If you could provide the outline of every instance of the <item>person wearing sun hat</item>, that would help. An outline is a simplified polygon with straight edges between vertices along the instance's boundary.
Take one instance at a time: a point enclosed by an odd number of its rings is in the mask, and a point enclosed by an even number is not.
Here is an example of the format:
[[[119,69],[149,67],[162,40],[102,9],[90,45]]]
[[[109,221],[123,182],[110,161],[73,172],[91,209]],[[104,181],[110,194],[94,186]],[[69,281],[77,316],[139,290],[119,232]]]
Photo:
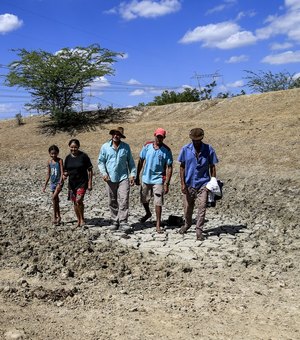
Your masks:
[[[111,230],[115,230],[120,229],[126,232],[130,231],[131,228],[128,224],[130,186],[133,186],[136,175],[136,167],[133,159],[131,150],[129,145],[121,140],[121,138],[125,139],[124,130],[122,127],[118,127],[110,130],[111,139],[102,145],[98,159],[98,167],[103,179],[106,183],[106,187],[109,201],[109,206],[112,222]]]
[[[143,223],[147,221],[152,215],[149,204],[152,196],[154,198],[154,202],[156,215],[156,230],[158,233],[162,233],[161,224],[162,207],[164,199],[164,195],[168,193],[173,167],[172,168],[173,160],[171,149],[165,144],[163,142],[166,137],[166,131],[162,128],[157,128],[154,133],[155,140],[145,143],[140,153],[140,158],[138,164],[137,171],[136,184],[140,185],[140,173],[143,168],[141,192],[141,202],[145,208],[146,214],[139,221]]]
[[[181,190],[183,194],[183,198],[185,221],[185,225],[181,227],[178,233],[185,234],[192,224],[192,217],[195,204],[196,203],[198,209],[196,227],[196,235],[198,240],[203,240],[204,238],[202,233],[205,216],[208,193],[206,186],[212,177],[216,177],[216,164],[219,162],[215,151],[211,145],[202,142],[204,135],[203,129],[199,128],[194,128],[189,132],[190,143],[183,146],[178,157],[178,161],[180,162],[180,168]]]

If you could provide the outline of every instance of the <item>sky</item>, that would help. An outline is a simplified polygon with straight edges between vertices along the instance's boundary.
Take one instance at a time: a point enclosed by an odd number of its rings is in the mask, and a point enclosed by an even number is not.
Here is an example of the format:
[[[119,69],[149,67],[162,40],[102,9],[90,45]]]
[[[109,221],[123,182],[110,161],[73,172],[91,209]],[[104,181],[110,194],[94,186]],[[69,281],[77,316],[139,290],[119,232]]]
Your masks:
[[[93,44],[98,44],[103,48],[123,53],[112,66],[114,70],[114,75],[98,78],[87,88],[83,100],[83,109],[88,110],[110,106],[123,108],[149,102],[166,90],[179,92],[188,87],[200,89],[216,79],[217,85],[213,94],[228,92],[235,95],[243,90],[249,95],[252,91],[247,87],[246,70],[254,72],[287,72],[300,77],[300,0],[155,0],[132,0],[128,1],[114,0],[0,0],[0,119],[11,118],[20,113],[24,116],[36,113],[26,111],[24,104],[30,102],[30,95],[25,89],[7,87],[4,83],[9,63],[19,59],[14,49],[24,48],[29,51],[43,50],[54,54],[63,48],[86,47]]]

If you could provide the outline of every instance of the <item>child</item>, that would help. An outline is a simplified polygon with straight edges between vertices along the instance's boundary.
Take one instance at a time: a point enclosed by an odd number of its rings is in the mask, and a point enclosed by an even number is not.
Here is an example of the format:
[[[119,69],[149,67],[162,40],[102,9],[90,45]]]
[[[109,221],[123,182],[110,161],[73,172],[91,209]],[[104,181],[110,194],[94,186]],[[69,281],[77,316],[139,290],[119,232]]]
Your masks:
[[[47,173],[46,180],[43,190],[45,193],[47,185],[50,179],[50,189],[52,193],[53,209],[54,217],[52,221],[54,225],[59,225],[61,221],[59,202],[59,198],[58,196],[62,189],[63,185],[63,160],[58,157],[59,149],[56,145],[51,145],[48,150],[51,158],[47,163],[47,169],[48,169]]]

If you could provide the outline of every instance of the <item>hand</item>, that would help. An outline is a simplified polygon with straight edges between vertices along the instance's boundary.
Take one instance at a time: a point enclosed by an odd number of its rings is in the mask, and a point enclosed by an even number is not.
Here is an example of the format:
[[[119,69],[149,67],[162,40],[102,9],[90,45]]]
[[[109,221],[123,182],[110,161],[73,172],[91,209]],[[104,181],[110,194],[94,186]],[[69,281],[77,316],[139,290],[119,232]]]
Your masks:
[[[130,177],[129,180],[129,182],[130,186],[134,186],[135,182],[135,178],[134,177]]]
[[[110,179],[108,175],[104,175],[103,178],[104,181],[107,182],[110,180]]]
[[[181,190],[183,194],[186,194],[187,192],[187,188],[186,184],[182,184],[184,185],[181,185]]]

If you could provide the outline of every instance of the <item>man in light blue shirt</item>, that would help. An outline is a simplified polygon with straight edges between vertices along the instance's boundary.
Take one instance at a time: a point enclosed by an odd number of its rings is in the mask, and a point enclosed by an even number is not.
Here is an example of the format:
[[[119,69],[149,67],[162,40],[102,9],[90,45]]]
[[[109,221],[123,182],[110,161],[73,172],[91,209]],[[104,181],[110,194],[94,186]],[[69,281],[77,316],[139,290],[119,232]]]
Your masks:
[[[172,153],[169,147],[163,143],[166,136],[166,130],[159,128],[154,132],[155,139],[154,141],[148,142],[144,145],[140,153],[140,157],[138,165],[136,184],[139,185],[139,176],[142,169],[144,166],[142,177],[141,200],[147,214],[139,220],[143,223],[152,216],[149,205],[151,197],[154,197],[154,202],[156,214],[156,230],[158,233],[162,233],[161,224],[161,217],[164,194],[168,194],[172,171],[173,160]]]
[[[180,168],[181,190],[183,194],[185,221],[185,225],[178,231],[182,234],[186,233],[191,226],[192,222],[192,215],[196,200],[198,210],[197,214],[196,231],[197,240],[203,240],[202,229],[204,223],[207,203],[208,191],[206,184],[210,181],[211,177],[216,177],[216,168],[215,164],[218,163],[218,159],[214,150],[211,145],[203,143],[204,131],[200,128],[195,128],[190,131],[189,137],[191,138],[192,142],[182,147],[178,159],[180,163]]]
[[[116,230],[120,227],[123,231],[127,232],[131,229],[128,225],[129,200],[130,186],[134,185],[136,174],[136,168],[129,145],[121,140],[121,138],[126,138],[124,134],[124,129],[121,127],[109,131],[112,136],[111,140],[102,145],[98,159],[98,166],[103,179],[106,183],[106,187],[109,200],[109,207],[113,224],[111,228],[112,230]]]

